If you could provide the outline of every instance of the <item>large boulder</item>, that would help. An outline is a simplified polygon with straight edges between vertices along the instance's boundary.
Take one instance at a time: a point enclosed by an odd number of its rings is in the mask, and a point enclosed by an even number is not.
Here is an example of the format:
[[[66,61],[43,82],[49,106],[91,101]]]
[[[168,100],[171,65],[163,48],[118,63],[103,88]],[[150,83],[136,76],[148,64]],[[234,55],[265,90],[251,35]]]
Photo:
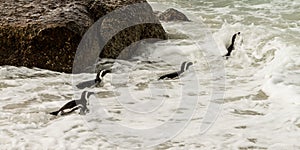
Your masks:
[[[99,45],[98,56],[110,58],[117,58],[123,49],[135,42],[147,38],[151,38],[166,39],[166,34],[163,28],[153,13],[152,9],[146,0],[42,0],[20,0],[12,2],[1,0],[0,9],[0,65],[10,65],[19,66],[36,67],[69,73],[72,72],[72,68],[77,47],[85,33],[98,19],[118,9],[124,9],[134,4],[143,3],[143,7],[137,8],[124,16],[130,18],[140,19],[141,24],[124,29],[117,27],[123,19],[117,18],[103,18],[99,24],[99,39],[106,45]],[[115,32],[106,33],[104,29],[114,30],[118,28]],[[142,23],[148,21],[144,18],[151,18],[149,23]]]
[[[165,11],[161,13],[157,12],[155,12],[158,16],[160,20],[168,22],[171,21],[185,21],[189,22],[190,21],[186,15],[179,11],[173,8],[170,8]]]

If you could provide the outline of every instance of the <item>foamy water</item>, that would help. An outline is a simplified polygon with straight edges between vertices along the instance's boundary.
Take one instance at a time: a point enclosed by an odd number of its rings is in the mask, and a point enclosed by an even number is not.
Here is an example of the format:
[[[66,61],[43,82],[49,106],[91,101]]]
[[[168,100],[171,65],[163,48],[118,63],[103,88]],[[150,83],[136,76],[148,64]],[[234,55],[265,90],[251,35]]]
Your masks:
[[[189,16],[193,21],[189,23],[177,22],[163,23],[164,28],[171,34],[181,38],[142,46],[146,53],[144,57],[139,58],[135,61],[117,61],[112,64],[113,73],[106,75],[103,88],[85,88],[96,93],[90,100],[90,112],[85,115],[80,115],[76,112],[66,116],[53,117],[47,113],[58,109],[69,100],[79,98],[82,90],[76,89],[75,85],[79,82],[94,79],[95,74],[84,74],[72,75],[39,69],[5,66],[0,67],[0,90],[1,96],[0,113],[0,149],[128,149],[155,146],[148,149],[300,149],[299,141],[300,137],[300,52],[299,48],[300,20],[299,12],[300,2],[292,1],[279,1],[275,0],[266,2],[249,1],[213,1],[207,2],[179,0],[166,1],[152,0],[151,4],[155,10],[164,10],[170,7],[177,8]],[[156,81],[159,76],[179,69],[180,65],[184,61],[190,61],[195,64],[178,80]],[[231,57],[226,61],[222,56],[226,53],[225,44],[235,32],[241,32],[243,39],[233,52]]]

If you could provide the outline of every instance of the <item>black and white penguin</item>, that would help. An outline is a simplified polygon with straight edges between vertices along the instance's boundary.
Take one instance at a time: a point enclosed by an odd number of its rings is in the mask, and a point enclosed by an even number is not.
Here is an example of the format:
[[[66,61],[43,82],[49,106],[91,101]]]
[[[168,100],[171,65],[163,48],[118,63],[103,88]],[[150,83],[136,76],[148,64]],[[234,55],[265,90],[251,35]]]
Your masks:
[[[231,54],[231,52],[235,49],[234,45],[236,41],[237,36],[241,35],[240,34],[240,32],[237,33],[232,36],[231,43],[229,47],[227,47],[227,51],[228,51],[226,55],[224,55],[227,59]]]
[[[106,74],[108,73],[112,73],[111,72],[110,70],[101,70],[101,71],[97,73],[96,78],[95,80],[94,80],[96,84],[102,83],[101,82]]]
[[[194,64],[191,62],[183,62],[181,66],[181,70],[179,71],[167,74],[160,77],[159,78],[158,80],[165,79],[173,79],[177,77],[178,77],[192,65]]]
[[[96,79],[83,82],[76,85],[77,88],[82,89],[87,88],[85,87],[90,87],[94,85],[97,85],[101,83],[104,77],[107,73],[111,73],[111,71],[109,70],[101,70],[97,73],[96,78]]]
[[[80,108],[81,108],[80,113],[80,114],[84,114],[90,110],[87,107],[88,102],[88,98],[93,94],[95,93],[93,92],[84,91],[81,95],[81,98],[77,100],[73,100],[67,103],[63,106],[57,111],[52,112],[49,114],[57,116],[60,111],[61,113],[61,115],[65,115],[71,113],[76,110]]]

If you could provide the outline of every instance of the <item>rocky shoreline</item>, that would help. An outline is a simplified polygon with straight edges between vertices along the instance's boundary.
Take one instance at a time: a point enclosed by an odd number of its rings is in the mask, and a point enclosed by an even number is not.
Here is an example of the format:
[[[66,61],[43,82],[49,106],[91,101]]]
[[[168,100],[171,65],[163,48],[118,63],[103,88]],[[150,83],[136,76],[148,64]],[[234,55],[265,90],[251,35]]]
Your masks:
[[[100,54],[101,58],[117,58],[123,49],[140,40],[149,38],[166,39],[167,35],[156,16],[155,16],[151,7],[146,0],[77,0],[73,1],[69,0],[20,0],[15,2],[3,1],[0,5],[1,12],[0,25],[0,65],[7,65],[33,67],[37,67],[57,71],[71,73],[73,68],[73,63],[78,45],[86,32],[96,21],[109,13],[118,9],[125,9],[131,5],[136,4],[143,3],[142,7],[138,7],[130,11],[125,17],[136,19],[143,24],[135,25],[125,29],[120,30],[119,24],[122,24],[118,18],[108,18],[102,20],[99,25],[99,40],[108,41],[103,45],[98,46],[103,48]],[[119,32],[111,35],[105,31],[115,30]]]

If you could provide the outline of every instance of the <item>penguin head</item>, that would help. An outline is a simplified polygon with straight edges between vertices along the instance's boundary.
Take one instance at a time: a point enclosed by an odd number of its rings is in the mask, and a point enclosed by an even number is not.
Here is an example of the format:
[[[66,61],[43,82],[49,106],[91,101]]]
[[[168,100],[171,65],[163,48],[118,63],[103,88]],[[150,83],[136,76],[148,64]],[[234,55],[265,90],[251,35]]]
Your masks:
[[[87,100],[91,95],[96,94],[94,92],[84,91],[83,92],[81,96],[81,99],[83,99]]]
[[[111,70],[102,70],[102,74],[101,72],[100,75],[102,78],[108,73],[111,73]]]
[[[235,33],[232,37],[232,43],[231,43],[234,47],[238,45],[241,45],[242,43],[242,39],[241,32],[239,32]]]
[[[96,83],[98,84],[99,82],[100,84],[106,74],[109,73],[111,73],[111,70],[101,70],[97,73],[96,77],[95,82]]]
[[[87,92],[86,95],[87,100],[91,95],[96,94],[93,92]]]
[[[243,43],[243,37],[241,33],[242,32],[238,32],[237,34],[236,32],[236,37],[234,46],[237,47],[241,46]]]
[[[185,67],[185,71],[189,69],[188,68],[192,65],[194,64],[192,62],[188,62]]]
[[[102,72],[98,72],[96,76],[95,83],[100,83],[101,82],[100,73]]]
[[[186,67],[186,63],[188,63],[186,61],[181,64],[181,68],[180,72],[184,72]]]
[[[192,65],[194,64],[191,62],[186,62],[186,61],[182,63],[180,72],[184,72],[185,71]]]
[[[82,93],[81,100],[87,101],[86,102],[88,106],[89,104],[89,97],[94,94],[96,93],[93,92],[85,91]]]

